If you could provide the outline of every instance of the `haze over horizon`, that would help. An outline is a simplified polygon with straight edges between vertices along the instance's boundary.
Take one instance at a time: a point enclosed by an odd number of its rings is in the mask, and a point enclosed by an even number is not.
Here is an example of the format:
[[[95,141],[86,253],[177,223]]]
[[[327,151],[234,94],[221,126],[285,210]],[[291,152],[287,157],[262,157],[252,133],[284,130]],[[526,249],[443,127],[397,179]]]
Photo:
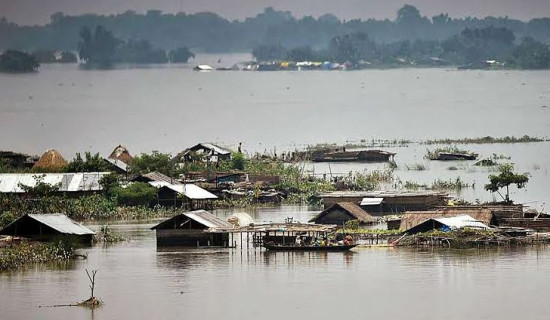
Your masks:
[[[307,15],[318,16],[328,13],[334,14],[341,19],[377,19],[394,18],[397,10],[405,4],[416,5],[423,15],[430,17],[442,13],[448,13],[452,18],[498,16],[505,16],[526,21],[535,18],[550,17],[550,0],[463,0],[459,3],[454,0],[349,0],[332,1],[304,0],[298,2],[293,0],[211,0],[203,0],[199,2],[191,0],[117,0],[46,0],[38,2],[34,0],[0,0],[0,17],[4,17],[11,21],[22,25],[47,24],[50,20],[50,15],[57,12],[61,12],[68,15],[79,15],[88,13],[97,14],[116,14],[131,10],[141,13],[151,10],[160,10],[167,13],[185,12],[190,13],[203,12],[207,11],[216,13],[228,19],[241,19],[257,15],[265,8],[270,6],[278,10],[288,10],[298,17]]]

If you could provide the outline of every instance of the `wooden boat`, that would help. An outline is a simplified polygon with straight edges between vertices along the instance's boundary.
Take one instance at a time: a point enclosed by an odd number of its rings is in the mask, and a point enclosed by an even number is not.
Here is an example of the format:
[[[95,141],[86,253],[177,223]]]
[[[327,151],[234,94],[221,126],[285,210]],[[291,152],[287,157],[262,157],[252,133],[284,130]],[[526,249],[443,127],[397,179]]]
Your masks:
[[[306,246],[284,245],[279,245],[266,244],[262,245],[268,250],[275,251],[346,251],[351,249],[357,246],[357,244],[347,245],[320,246]]]

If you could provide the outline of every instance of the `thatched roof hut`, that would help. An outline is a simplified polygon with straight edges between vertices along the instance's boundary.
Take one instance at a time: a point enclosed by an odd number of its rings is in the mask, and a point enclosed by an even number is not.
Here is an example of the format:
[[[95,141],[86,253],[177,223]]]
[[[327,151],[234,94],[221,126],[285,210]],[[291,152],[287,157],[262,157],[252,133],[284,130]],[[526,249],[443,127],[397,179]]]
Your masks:
[[[110,159],[114,159],[119,160],[126,164],[126,165],[130,165],[132,162],[133,158],[130,154],[127,148],[121,145],[118,145],[113,151],[108,158]]]
[[[360,223],[365,224],[372,223],[376,220],[372,216],[357,205],[353,203],[349,202],[341,202],[333,205],[320,213],[309,221],[318,224],[335,224],[340,225],[350,220],[359,220]]]
[[[416,226],[430,219],[439,218],[446,218],[467,215],[481,222],[486,225],[495,225],[495,219],[491,210],[481,208],[477,209],[473,208],[469,210],[457,210],[450,208],[436,211],[410,211],[405,213],[401,218],[400,230],[406,230]]]
[[[36,168],[54,170],[60,169],[69,164],[61,155],[57,150],[53,149],[49,149],[42,155],[38,161],[34,164],[33,169],[38,169]]]

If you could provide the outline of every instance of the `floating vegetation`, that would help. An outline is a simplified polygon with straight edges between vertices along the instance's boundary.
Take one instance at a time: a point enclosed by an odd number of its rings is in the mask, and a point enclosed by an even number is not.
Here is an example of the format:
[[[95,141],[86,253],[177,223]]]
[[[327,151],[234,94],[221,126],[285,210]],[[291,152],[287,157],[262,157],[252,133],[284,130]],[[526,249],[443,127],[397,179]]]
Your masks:
[[[459,176],[455,179],[445,180],[438,179],[433,182],[430,187],[430,189],[435,190],[460,190],[464,188],[471,188],[469,187],[475,188],[475,183],[471,185],[461,180]]]
[[[416,182],[412,181],[407,181],[401,185],[406,190],[443,190],[460,190],[464,188],[475,188],[475,183],[469,184],[461,180],[459,176],[455,179],[451,179],[447,180],[438,179],[434,181],[429,185]]]
[[[410,181],[406,181],[403,186],[406,190],[413,190],[428,189],[428,186],[425,184],[420,184],[416,182]]]
[[[95,234],[93,238],[93,242],[100,243],[112,243],[116,242],[127,241],[129,237],[125,236],[124,236],[114,233],[108,225],[103,225],[105,226],[101,226],[100,231]]]
[[[347,177],[344,177],[343,181],[344,187],[350,190],[365,191],[369,191],[373,190],[378,189],[381,183],[390,183],[394,180],[393,174],[393,170],[388,169],[384,170],[374,170],[370,172],[366,173],[354,172],[350,172]]]
[[[488,167],[500,165],[497,162],[492,159],[484,159],[479,161],[474,164],[476,166]]]
[[[491,157],[491,159],[496,160],[500,160],[504,159],[507,160],[511,159],[511,157],[503,154],[499,154],[493,153]]]
[[[447,154],[460,155],[465,157],[466,158],[474,157],[474,158],[478,155],[474,153],[467,150],[462,150],[455,146],[445,146],[447,147],[437,148],[432,151],[428,148],[426,154],[424,157],[430,160],[449,160],[451,159],[446,159],[442,158],[443,154]],[[459,160],[461,159],[457,159],[455,160]]]
[[[422,171],[426,170],[426,166],[424,164],[418,163],[414,163],[416,164],[406,165],[405,164],[406,169],[412,171]]]
[[[497,138],[489,136],[476,138],[449,139],[440,139],[428,140],[422,143],[429,145],[434,144],[484,144],[507,143],[520,143],[539,142],[550,141],[547,139],[537,137],[533,137],[525,135],[521,137],[508,136],[504,137],[497,137]]]
[[[66,261],[75,258],[74,247],[73,242],[68,239],[61,239],[57,241],[48,243],[28,242],[24,242],[20,244],[11,246],[0,250],[0,271],[10,269],[14,269],[35,263],[42,263],[56,261]]]

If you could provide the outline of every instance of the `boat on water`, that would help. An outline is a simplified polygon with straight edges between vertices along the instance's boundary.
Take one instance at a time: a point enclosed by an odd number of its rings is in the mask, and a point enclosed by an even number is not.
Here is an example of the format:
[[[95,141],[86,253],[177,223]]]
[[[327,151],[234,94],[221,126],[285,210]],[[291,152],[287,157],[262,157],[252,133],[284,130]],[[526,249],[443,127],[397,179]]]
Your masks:
[[[357,244],[341,245],[321,246],[305,245],[307,246],[287,245],[264,244],[264,248],[271,251],[346,251],[351,249],[357,246]]]

